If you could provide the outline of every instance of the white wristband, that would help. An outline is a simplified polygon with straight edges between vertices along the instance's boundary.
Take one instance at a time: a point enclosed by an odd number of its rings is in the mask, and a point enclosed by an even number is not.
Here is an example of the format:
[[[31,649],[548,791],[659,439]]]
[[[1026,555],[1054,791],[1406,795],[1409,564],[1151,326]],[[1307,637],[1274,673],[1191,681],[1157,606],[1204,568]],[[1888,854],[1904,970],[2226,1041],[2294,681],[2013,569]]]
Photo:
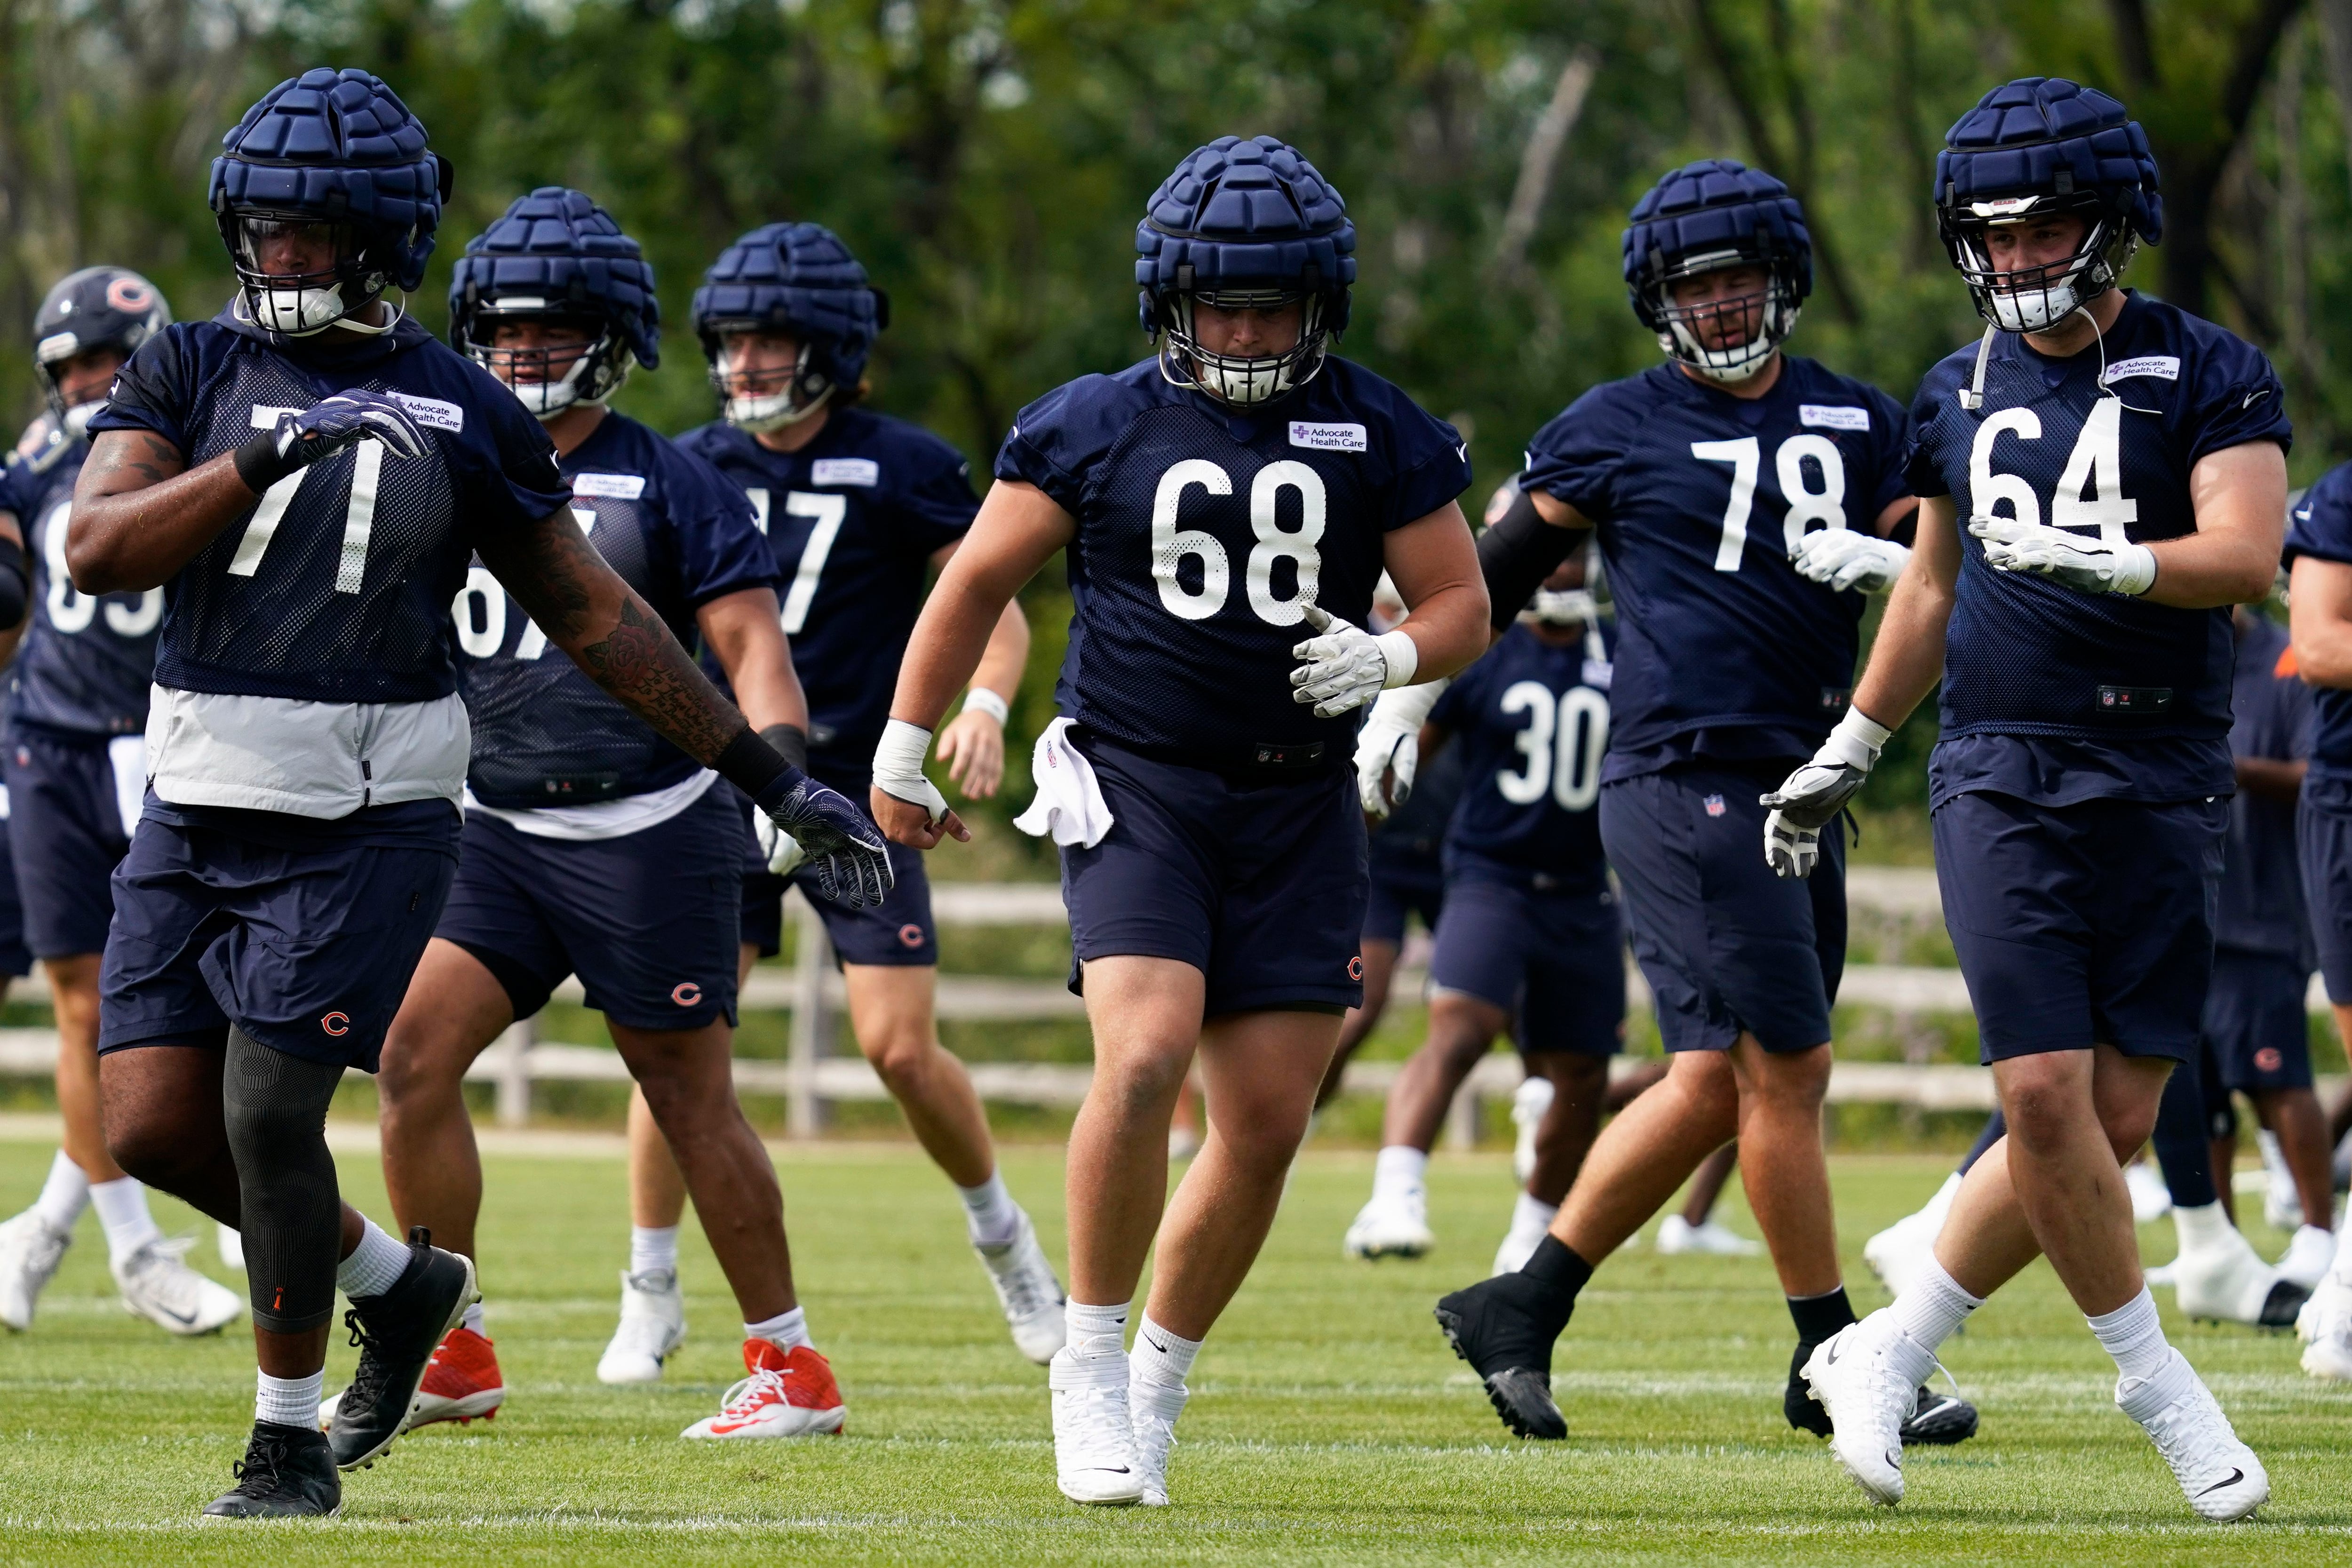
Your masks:
[[[1382,689],[1393,689],[1412,684],[1418,662],[1418,649],[1412,639],[1402,628],[1381,635],[1373,640],[1382,652],[1387,668]]]
[[[923,763],[934,735],[930,730],[891,718],[878,742],[873,762],[875,781],[894,795],[899,793],[889,789],[891,782],[908,783],[924,779]]]
[[[961,708],[962,712],[979,711],[992,717],[1002,726],[1009,723],[1009,705],[1006,699],[992,689],[976,686],[970,689]]]
[[[1866,772],[1874,766],[1892,733],[1890,730],[1870,718],[1859,709],[1851,705],[1825,742],[1823,750],[1832,752],[1844,761]]]

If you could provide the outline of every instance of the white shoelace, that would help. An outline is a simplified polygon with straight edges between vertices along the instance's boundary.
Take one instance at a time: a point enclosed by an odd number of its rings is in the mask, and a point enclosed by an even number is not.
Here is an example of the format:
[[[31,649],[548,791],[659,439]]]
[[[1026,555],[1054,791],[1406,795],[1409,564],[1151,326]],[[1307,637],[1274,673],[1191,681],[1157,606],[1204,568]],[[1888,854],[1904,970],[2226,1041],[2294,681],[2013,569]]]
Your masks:
[[[776,1370],[763,1368],[730,1386],[722,1399],[721,1416],[730,1420],[746,1419],[770,1402],[790,1405],[785,1374]]]
[[[2192,1496],[2227,1477],[2225,1472],[2238,1468],[2233,1455],[2239,1446],[2232,1428],[2210,1392],[2199,1383],[2142,1426],[2182,1486]]]
[[[1053,1409],[1057,1454],[1065,1469],[1118,1469],[1130,1464],[1134,1454],[1134,1437],[1128,1404],[1128,1369],[1125,1356],[1100,1358],[1112,1364],[1101,1370],[1113,1375],[1053,1387]]]

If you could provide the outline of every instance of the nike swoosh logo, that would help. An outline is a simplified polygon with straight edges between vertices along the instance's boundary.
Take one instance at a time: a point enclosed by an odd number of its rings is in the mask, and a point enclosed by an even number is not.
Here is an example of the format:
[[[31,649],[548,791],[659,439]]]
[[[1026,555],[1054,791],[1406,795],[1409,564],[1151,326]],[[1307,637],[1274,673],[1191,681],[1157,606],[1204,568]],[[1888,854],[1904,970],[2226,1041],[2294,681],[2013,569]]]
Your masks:
[[[2240,1483],[2243,1479],[2242,1468],[2234,1468],[2229,1477],[2203,1489],[2199,1495],[2207,1495],[2213,1491]]]
[[[1831,1345],[1827,1347],[1826,1357],[1826,1364],[1834,1365],[1839,1357],[1839,1352],[1836,1348],[1836,1344],[1833,1341]]]
[[[153,1306],[165,1316],[179,1323],[186,1324],[194,1322],[195,1316],[194,1312],[183,1313],[175,1311],[163,1303],[156,1302]]]
[[[1151,1341],[1149,1336],[1145,1334],[1146,1342],[1150,1344],[1154,1350],[1162,1354],[1169,1353],[1168,1347],[1155,1341]]]

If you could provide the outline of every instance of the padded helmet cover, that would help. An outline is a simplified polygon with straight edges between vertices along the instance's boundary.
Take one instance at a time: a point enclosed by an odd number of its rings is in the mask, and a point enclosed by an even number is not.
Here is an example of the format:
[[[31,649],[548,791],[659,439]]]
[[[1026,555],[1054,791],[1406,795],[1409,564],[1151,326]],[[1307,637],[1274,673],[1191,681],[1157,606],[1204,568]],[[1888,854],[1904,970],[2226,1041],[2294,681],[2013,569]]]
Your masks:
[[[887,324],[887,297],[869,282],[867,272],[836,235],[818,224],[801,222],[771,224],[747,233],[727,247],[707,270],[692,300],[693,326],[708,354],[715,360],[720,326],[739,324],[788,331],[811,348],[810,368],[843,389],[856,387],[877,332]]]
[[[594,316],[605,321],[638,363],[651,368],[658,363],[659,312],[653,269],[636,241],[625,234],[607,212],[581,191],[547,185],[519,198],[488,229],[469,242],[455,268],[449,296],[452,344],[463,351],[469,320],[478,309],[513,296],[541,298],[549,312]]]
[[[1733,160],[1703,159],[1683,165],[1662,177],[1636,204],[1622,239],[1622,272],[1637,316],[1654,331],[1662,328],[1656,307],[1659,287],[1677,262],[1687,257],[1724,252],[1785,267],[1794,302],[1801,304],[1811,292],[1812,276],[1810,236],[1800,204],[1778,178]]]
[[[2158,169],[2146,134],[2120,101],[2105,93],[2061,78],[2022,78],[1994,89],[1951,127],[1936,163],[1934,197],[1948,215],[1974,202],[2032,195],[2063,195],[2094,191],[2107,198],[2140,237],[2151,243],[2161,239],[2163,214]]]
[[[1139,314],[1146,331],[1157,331],[1164,320],[1158,302],[1175,293],[1272,288],[1325,296],[1327,304],[1321,325],[1334,334],[1344,331],[1348,317],[1348,291],[1356,278],[1356,233],[1339,193],[1298,152],[1275,138],[1223,136],[1188,154],[1153,194],[1137,230],[1135,279],[1140,291]]]

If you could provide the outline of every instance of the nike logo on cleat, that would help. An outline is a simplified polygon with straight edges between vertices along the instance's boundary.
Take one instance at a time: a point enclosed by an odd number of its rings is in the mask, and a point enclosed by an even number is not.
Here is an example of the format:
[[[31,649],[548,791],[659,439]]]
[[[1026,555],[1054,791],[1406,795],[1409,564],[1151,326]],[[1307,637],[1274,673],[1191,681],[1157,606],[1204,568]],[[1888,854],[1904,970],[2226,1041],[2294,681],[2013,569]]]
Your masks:
[[[2229,1477],[2201,1490],[2198,1495],[2201,1496],[2240,1483],[2243,1479],[2243,1472],[2242,1468],[2233,1468]]]

